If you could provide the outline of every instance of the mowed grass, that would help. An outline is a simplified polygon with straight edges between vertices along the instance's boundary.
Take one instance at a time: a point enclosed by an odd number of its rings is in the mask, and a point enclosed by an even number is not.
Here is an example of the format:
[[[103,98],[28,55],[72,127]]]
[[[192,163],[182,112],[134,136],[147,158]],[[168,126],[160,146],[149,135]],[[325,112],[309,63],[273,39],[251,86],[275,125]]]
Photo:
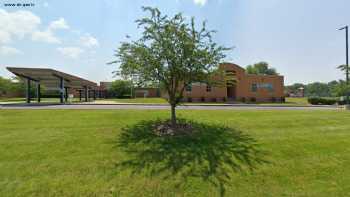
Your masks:
[[[16,97],[10,98],[6,98],[0,97],[0,102],[24,102],[27,100],[24,98]]]
[[[308,98],[304,97],[286,97],[286,102],[284,103],[289,104],[304,105],[309,105],[308,100]]]
[[[229,196],[350,196],[350,113],[345,111],[255,111],[251,110],[221,111],[190,111],[178,110],[178,116],[205,125],[207,134],[199,138],[194,137],[184,138],[170,138],[166,139],[142,134],[148,129],[142,126],[144,121],[168,118],[168,111],[126,110],[0,110],[0,196],[218,196],[222,195]],[[249,159],[252,147],[261,152],[260,159],[266,162],[257,163],[250,171]],[[236,132],[230,139],[221,131],[230,132],[229,130],[220,130],[219,127],[229,128]],[[230,164],[242,169],[235,171],[230,171]],[[229,160],[230,152],[235,160]],[[185,170],[194,170],[194,174]]]
[[[114,99],[104,99],[101,101],[112,101],[118,103],[140,103],[157,104],[167,104],[168,102],[163,98],[133,98],[127,99],[129,98],[121,99],[116,98]]]
[[[12,103],[24,103],[26,102],[26,98],[16,97],[12,98],[0,98],[0,102],[1,104]],[[44,103],[58,103],[60,102],[60,98],[41,98],[41,102]],[[68,102],[79,102],[79,98],[68,98]],[[31,103],[37,103],[37,98],[31,98]],[[84,98],[81,99],[84,100]]]

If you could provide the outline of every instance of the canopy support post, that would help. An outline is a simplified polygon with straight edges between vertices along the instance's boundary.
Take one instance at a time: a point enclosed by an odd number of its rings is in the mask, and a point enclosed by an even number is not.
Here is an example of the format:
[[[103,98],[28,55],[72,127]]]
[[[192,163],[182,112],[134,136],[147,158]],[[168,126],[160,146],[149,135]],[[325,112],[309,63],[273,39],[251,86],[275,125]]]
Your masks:
[[[64,87],[64,82],[63,78],[60,78],[60,103],[64,103],[64,92],[65,94]]]
[[[26,94],[26,102],[29,103],[31,102],[31,96],[30,92],[31,86],[31,81],[28,77],[27,79]]]
[[[68,100],[68,87],[63,88],[65,89],[65,102],[69,101]]]
[[[85,95],[85,102],[88,102],[88,97],[89,91],[88,93],[88,88],[89,87],[85,86],[84,87],[85,93],[84,91]]]
[[[79,100],[81,103],[82,99],[82,90],[78,90],[79,92]]]
[[[41,93],[40,90],[41,92],[40,87],[40,82],[37,82],[37,102],[40,103],[41,101]]]

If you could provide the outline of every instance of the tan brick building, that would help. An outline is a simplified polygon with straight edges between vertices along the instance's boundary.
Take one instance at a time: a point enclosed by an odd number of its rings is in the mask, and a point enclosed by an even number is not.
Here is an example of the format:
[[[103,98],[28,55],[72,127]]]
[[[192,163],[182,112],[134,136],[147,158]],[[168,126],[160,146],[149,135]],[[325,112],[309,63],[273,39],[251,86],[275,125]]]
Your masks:
[[[184,101],[201,102],[219,102],[223,101],[252,102],[284,102],[284,77],[279,75],[257,75],[247,74],[243,68],[235,64],[229,63],[224,63],[220,65],[220,68],[224,69],[226,73],[229,81],[229,77],[232,76],[232,80],[237,79],[236,83],[233,85],[226,85],[215,87],[208,86],[207,84],[201,83],[194,83],[190,86],[186,88],[184,95]]]

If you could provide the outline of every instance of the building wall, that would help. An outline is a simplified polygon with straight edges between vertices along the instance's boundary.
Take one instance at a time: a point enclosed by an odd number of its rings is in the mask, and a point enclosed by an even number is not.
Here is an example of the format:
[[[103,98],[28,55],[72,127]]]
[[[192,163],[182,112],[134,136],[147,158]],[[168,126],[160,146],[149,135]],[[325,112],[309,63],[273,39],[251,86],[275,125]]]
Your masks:
[[[226,92],[226,87],[211,87],[211,91],[208,92],[207,89],[207,84],[201,83],[195,83],[193,84],[192,85],[192,90],[190,91],[185,91],[184,94],[184,98],[191,98],[193,102],[210,102],[214,101],[215,98],[216,100],[217,101],[224,101],[226,98],[227,97]]]
[[[284,81],[283,76],[267,76],[249,75],[245,75],[245,77],[240,81],[238,81],[237,86],[237,100],[241,100],[240,101],[244,100],[249,101],[255,100],[260,102],[273,101],[273,100],[280,101],[283,99],[284,95],[283,86],[284,88]],[[252,89],[253,84],[257,84],[257,88],[255,92]],[[272,85],[272,90],[266,87],[267,83]]]
[[[156,97],[160,97],[159,90],[158,88],[135,88],[134,93],[136,98],[137,97],[142,98],[146,97],[149,98]]]

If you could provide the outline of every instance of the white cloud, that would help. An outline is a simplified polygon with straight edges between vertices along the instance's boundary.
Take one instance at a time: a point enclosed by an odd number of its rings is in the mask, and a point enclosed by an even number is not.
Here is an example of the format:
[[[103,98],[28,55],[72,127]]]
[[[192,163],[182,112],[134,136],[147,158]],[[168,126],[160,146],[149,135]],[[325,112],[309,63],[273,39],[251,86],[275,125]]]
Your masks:
[[[22,39],[26,36],[31,37],[32,41],[37,41],[49,43],[60,43],[60,39],[54,35],[54,30],[61,29],[70,29],[66,22],[64,18],[60,18],[56,20],[51,22],[48,27],[44,28],[46,30],[40,30],[39,26],[41,23],[41,19],[30,11],[26,11],[22,10],[11,12],[7,12],[6,10],[0,9],[0,43],[9,43],[16,39]]]
[[[80,39],[80,44],[83,46],[90,48],[99,46],[99,43],[97,39],[90,35],[84,35],[86,36],[81,36]]]
[[[14,38],[18,38],[21,39],[25,36],[32,33],[33,32],[38,28],[38,26],[41,22],[40,18],[29,11],[21,11],[23,10],[12,12],[8,12],[0,8],[0,43],[7,43],[11,42]]]
[[[25,10],[21,10],[10,12],[0,8],[0,43],[1,55],[11,55],[20,53],[22,52],[12,47],[4,46],[6,44],[16,41],[24,39],[30,39],[36,42],[43,42],[51,44],[61,44],[62,42],[60,38],[55,35],[56,31],[62,29],[71,29],[64,18],[61,17],[56,20],[50,22],[48,25],[44,26],[42,24],[41,18],[33,13]],[[94,37],[88,34],[82,35],[80,33],[76,33],[79,39],[78,40],[79,46],[87,48],[92,49],[99,46],[99,41]],[[75,47],[61,47],[56,49],[63,55],[70,58],[77,58],[84,52],[83,48]],[[45,2],[43,6],[46,6]]]
[[[203,6],[207,3],[207,0],[193,0],[193,1],[196,5]]]
[[[66,22],[64,18],[59,18],[58,20],[54,21],[51,22],[49,26],[49,30],[62,29],[69,29],[69,27]]]
[[[32,36],[32,40],[35,41],[50,43],[54,43],[58,44],[61,43],[60,39],[54,35],[54,30],[61,29],[69,29],[69,27],[66,22],[64,18],[58,18],[60,19],[51,22],[47,29],[48,30],[42,31],[36,30],[38,31],[33,32]]]
[[[9,32],[3,31],[0,30],[0,43],[7,43],[11,42],[11,34]]]
[[[21,51],[15,48],[7,46],[0,46],[0,55],[6,56],[19,54],[23,53]]]
[[[54,35],[51,30],[47,30],[45,31],[37,31],[32,34],[32,40],[35,41],[50,43],[56,43],[58,44],[62,42],[56,37]]]
[[[79,57],[84,51],[84,50],[78,47],[60,47],[56,49],[64,56],[70,58],[75,59],[79,58]]]

